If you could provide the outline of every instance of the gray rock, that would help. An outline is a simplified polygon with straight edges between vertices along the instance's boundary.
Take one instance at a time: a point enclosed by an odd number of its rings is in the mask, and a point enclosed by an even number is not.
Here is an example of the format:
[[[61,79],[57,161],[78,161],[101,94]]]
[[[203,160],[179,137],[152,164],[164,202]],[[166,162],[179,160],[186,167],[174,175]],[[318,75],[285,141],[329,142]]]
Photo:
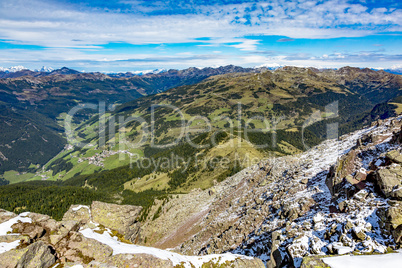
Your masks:
[[[76,205],[71,205],[68,211],[64,214],[63,219],[63,221],[73,220],[77,221],[81,221],[84,224],[88,223],[91,219],[91,214],[90,209],[88,206]]]
[[[45,268],[52,266],[56,261],[56,257],[54,254],[55,251],[48,245],[41,241],[39,241],[27,247],[27,251],[26,252],[19,261],[17,265],[17,268],[19,267],[34,268],[38,267]]]
[[[395,165],[395,164],[386,168],[378,170],[376,178],[377,179],[377,183],[379,186],[382,192],[386,197],[390,198],[394,198],[398,200],[402,200],[402,166],[400,165]]]
[[[321,258],[318,256],[306,256],[308,257],[304,257],[302,261],[301,268],[331,268],[327,264],[323,262]]]
[[[3,210],[5,209],[0,209],[0,223],[2,223],[9,220],[9,219],[13,218],[17,216],[15,213],[9,211]]]
[[[11,250],[0,255],[0,267],[5,268],[47,268],[53,265],[56,261],[55,251],[48,245],[42,241],[39,241],[32,244],[25,248],[21,249],[17,249]]]
[[[140,214],[142,207],[138,206],[124,205],[111,204],[97,201],[94,201],[91,206],[92,217],[94,221],[118,232],[125,235],[126,239],[134,240],[139,228],[139,223],[137,219]]]
[[[307,184],[308,182],[308,178],[304,178],[300,180],[300,183],[303,184]]]
[[[45,229],[38,224],[37,223],[19,222],[14,224],[10,227],[12,228],[14,233],[18,233],[29,236],[30,239],[35,239],[33,240],[40,238],[46,233]]]
[[[64,238],[54,246],[60,255],[71,261],[88,263],[88,262],[93,260],[102,262],[112,255],[113,251],[111,247],[98,241],[94,239],[84,237],[81,233],[71,232],[69,236]]]
[[[0,236],[0,243],[8,243],[13,242],[19,240],[23,242],[24,243],[28,243],[30,239],[28,236],[24,235],[2,235],[4,236]]]
[[[380,208],[377,212],[377,214],[381,220],[384,229],[390,232],[393,236],[396,243],[402,244],[401,238],[402,236],[402,202],[398,201],[393,201],[391,206],[390,207]]]
[[[280,241],[278,240],[276,240],[272,242],[272,246],[271,250],[270,259],[267,263],[267,268],[281,267],[281,266],[284,261],[284,257],[285,255],[280,248]]]
[[[348,204],[346,200],[343,201],[338,204],[340,212],[347,212]]]
[[[361,241],[364,241],[366,237],[366,235],[364,231],[360,228],[356,228],[356,227],[352,229],[352,233],[355,238]]]
[[[386,155],[386,157],[390,160],[395,163],[402,164],[402,154],[400,150],[395,150],[388,152]]]

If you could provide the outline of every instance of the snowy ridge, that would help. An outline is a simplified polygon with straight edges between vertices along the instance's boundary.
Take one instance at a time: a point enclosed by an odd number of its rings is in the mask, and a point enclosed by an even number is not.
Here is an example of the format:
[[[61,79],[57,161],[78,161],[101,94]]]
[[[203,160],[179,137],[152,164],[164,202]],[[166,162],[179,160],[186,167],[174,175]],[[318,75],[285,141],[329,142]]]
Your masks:
[[[349,152],[352,147],[356,145],[357,140],[368,134],[384,137],[382,142],[372,147],[370,153],[362,152],[360,165],[361,171],[365,172],[371,162],[379,158],[386,152],[399,146],[390,143],[393,132],[390,126],[391,120],[387,120],[382,125],[361,130],[342,137],[339,141],[333,140],[328,140],[302,154],[298,158],[290,157],[268,161],[273,167],[272,171],[277,180],[266,186],[264,190],[258,189],[251,189],[254,195],[266,200],[271,202],[275,212],[267,214],[265,221],[256,231],[249,235],[248,240],[231,252],[239,254],[257,257],[266,262],[273,258],[272,251],[265,246],[269,244],[278,244],[276,251],[285,259],[290,256],[292,260],[286,260],[292,262],[297,267],[301,266],[302,258],[309,255],[345,254],[356,250],[361,253],[385,253],[389,245],[394,245],[393,238],[385,234],[379,224],[380,220],[376,214],[377,209],[388,206],[386,199],[374,194],[374,185],[367,182],[366,189],[359,191],[348,203],[351,210],[347,213],[332,213],[331,208],[342,201],[342,198],[334,204],[329,190],[326,184],[326,180],[330,167],[336,163],[341,156]],[[303,180],[308,181],[305,189],[292,192],[291,188],[279,201],[275,201],[275,193],[283,189],[285,184],[297,185],[295,181],[302,182]],[[309,202],[314,199],[314,205],[305,213],[299,216],[294,220],[289,220],[289,216],[283,217],[283,213],[298,209],[305,202]],[[355,236],[364,233],[363,241],[356,240]],[[292,170],[296,171],[291,175],[284,174]],[[256,167],[248,169],[252,172]],[[277,241],[272,241],[274,236]],[[395,120],[401,120],[400,116]],[[278,180],[278,176],[284,178]],[[233,213],[239,214],[239,210]],[[234,217],[235,215],[223,216]],[[276,174],[274,170],[279,170]]]
[[[144,254],[151,255],[158,259],[171,261],[173,266],[179,265],[180,267],[193,268],[198,268],[203,266],[203,264],[211,262],[215,265],[221,265],[228,261],[230,262],[241,259],[244,260],[251,260],[254,258],[230,253],[220,254],[214,254],[203,256],[188,256],[169,251],[156,248],[137,245],[120,241],[110,229],[90,220],[86,225],[80,226],[79,233],[86,238],[93,239],[105,245],[109,246],[112,250],[112,256],[123,254]],[[14,229],[16,224],[27,223],[38,224],[37,219],[45,220],[41,223],[44,223],[50,218],[43,215],[27,212],[22,213],[18,215],[7,211],[1,211],[3,217],[11,217],[9,219],[0,224],[0,236],[10,237],[14,236],[15,238],[7,240],[12,242],[0,242],[0,254],[10,251],[21,245],[21,233],[17,231],[21,229]],[[91,213],[89,206],[79,205],[71,208],[72,211],[76,212],[82,209],[84,210],[88,209],[88,213]],[[72,223],[74,224],[74,220],[67,220],[59,226],[67,226]],[[85,267],[75,262],[72,267]],[[50,219],[50,224],[54,226],[54,220]],[[58,231],[53,231],[53,233],[58,233]],[[56,264],[56,268],[60,264]]]
[[[49,73],[55,70],[53,69],[55,68],[43,66],[42,67],[41,69],[36,69],[33,71],[40,72],[44,72]]]
[[[166,72],[166,69],[155,69],[151,70],[146,70],[134,71],[131,73],[138,75],[154,74],[163,73],[161,72]]]
[[[0,72],[3,72],[10,73],[16,72],[28,69],[23,66],[13,66],[8,68],[0,67]]]
[[[229,253],[223,254],[214,254],[203,256],[187,256],[161,249],[149,247],[142,246],[138,246],[133,244],[129,244],[118,241],[116,237],[112,237],[109,229],[102,234],[95,232],[100,229],[93,229],[87,228],[80,231],[85,237],[94,239],[100,242],[109,246],[113,249],[113,255],[129,253],[130,254],[149,254],[161,259],[173,261],[172,262],[174,266],[182,264],[187,268],[197,267],[197,268],[210,261],[213,261],[217,264],[221,264],[227,261],[232,261],[238,258],[246,258],[253,259],[248,257]]]
[[[197,211],[201,211],[200,206],[196,212],[192,210],[193,204],[188,203],[187,197],[203,205],[202,210],[207,212],[197,223],[197,232],[190,238],[181,238],[180,242],[173,241],[175,250],[187,255],[219,254],[227,252],[259,258],[265,262],[268,267],[300,267],[304,257],[316,255],[362,254],[385,253],[397,247],[394,238],[388,231],[384,231],[383,221],[378,215],[389,208],[388,200],[375,188],[373,179],[366,177],[376,175],[377,169],[373,167],[374,163],[384,163],[386,153],[400,146],[392,140],[401,128],[401,117],[389,119],[367,128],[343,136],[338,140],[328,140],[301,154],[263,160],[258,164],[245,169],[209,189],[192,193],[170,201],[165,205],[159,218],[143,227],[144,236],[150,236],[159,231],[160,240],[170,241],[177,228],[186,228],[186,223],[197,217]],[[334,170],[343,162],[348,168],[338,167],[346,172],[342,176],[340,185],[342,193],[335,192],[331,184]],[[181,216],[181,221],[174,226],[169,226],[170,222],[174,222],[176,214],[169,211],[185,211],[188,216]],[[359,172],[365,175],[364,179],[354,182]],[[346,180],[347,176],[351,177],[350,181]]]
[[[324,258],[323,261],[327,264],[333,268],[350,268],[363,267],[367,268],[390,267],[400,267],[402,260],[402,251],[399,249],[398,253],[394,253],[382,255],[366,256],[351,256],[349,255],[345,256],[341,256],[329,258]]]
[[[8,68],[2,67],[0,67],[0,72],[12,73],[17,72],[24,70],[31,70],[23,66],[13,66]],[[32,71],[37,72],[44,72],[49,73],[55,70],[51,67],[41,66],[43,67],[39,69],[35,69]]]

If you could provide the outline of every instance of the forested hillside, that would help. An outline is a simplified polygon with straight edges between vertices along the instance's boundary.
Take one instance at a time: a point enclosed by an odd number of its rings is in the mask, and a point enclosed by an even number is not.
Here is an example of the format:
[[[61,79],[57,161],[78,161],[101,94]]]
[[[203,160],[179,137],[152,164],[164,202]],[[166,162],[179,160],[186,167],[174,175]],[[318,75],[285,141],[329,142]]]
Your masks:
[[[80,123],[84,120],[87,120],[101,109],[110,109],[111,105],[121,104],[147,95],[151,95],[178,86],[196,83],[213,75],[235,72],[254,72],[258,70],[246,69],[234,66],[224,66],[226,67],[200,69],[192,68],[181,70],[171,70],[157,74],[149,74],[141,76],[132,74],[118,75],[119,74],[109,75],[98,73],[83,73],[66,68],[55,70],[49,73],[24,70],[12,73],[6,73],[0,74],[0,124],[1,128],[0,139],[0,174],[13,170],[17,172],[31,172],[36,169],[37,165],[41,166],[54,157],[66,145],[63,120],[68,112],[78,105],[90,104],[99,106],[94,109],[82,109],[74,115],[73,123]]]

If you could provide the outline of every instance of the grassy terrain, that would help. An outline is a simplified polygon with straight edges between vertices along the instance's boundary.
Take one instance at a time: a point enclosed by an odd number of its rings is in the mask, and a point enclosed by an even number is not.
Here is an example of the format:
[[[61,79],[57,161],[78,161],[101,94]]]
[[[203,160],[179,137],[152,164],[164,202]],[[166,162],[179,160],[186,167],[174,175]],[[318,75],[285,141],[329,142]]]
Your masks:
[[[114,112],[109,112],[105,115],[106,125],[106,146],[101,148],[96,145],[99,141],[99,121],[93,119],[78,127],[75,135],[81,141],[90,141],[92,147],[71,151],[70,158],[63,156],[63,160],[56,164],[51,162],[46,165],[46,169],[52,169],[54,174],[49,178],[66,180],[78,174],[89,175],[98,172],[130,165],[130,156],[125,153],[101,158],[101,166],[91,163],[87,159],[101,154],[103,150],[116,151],[120,149],[117,145],[124,138],[119,134],[124,134],[126,149],[139,142],[143,134],[144,125],[134,120],[123,126],[117,123],[117,117],[125,118],[139,116],[148,124],[148,131],[151,125],[151,107],[155,104],[172,105],[180,109],[180,114],[169,107],[161,106],[154,109],[154,143],[159,144],[169,144],[181,135],[182,119],[190,140],[198,140],[205,148],[199,149],[183,145],[186,141],[182,139],[180,143],[165,149],[155,149],[151,144],[151,136],[137,149],[129,151],[137,156],[131,159],[145,157],[153,160],[168,158],[172,154],[185,158],[185,163],[167,168],[151,166],[144,176],[125,181],[124,188],[139,192],[150,189],[169,190],[187,192],[195,188],[207,188],[237,170],[246,167],[253,158],[257,162],[265,157],[299,153],[305,149],[301,139],[302,125],[309,126],[304,130],[305,142],[309,147],[325,139],[326,123],[336,121],[341,125],[341,134],[362,126],[374,118],[360,120],[363,114],[370,114],[375,105],[370,96],[360,96],[360,84],[356,85],[355,79],[349,87],[339,83],[333,73],[315,73],[308,69],[294,69],[256,74],[239,73],[212,77],[198,84],[180,87],[155,95],[129,102],[117,107]],[[325,106],[337,100],[339,104],[339,115],[325,110]],[[388,89],[388,97],[400,94],[399,88]],[[224,136],[218,146],[212,142],[218,134]],[[115,133],[109,136],[110,129],[109,125],[113,125]],[[229,158],[230,165],[220,165]],[[240,158],[241,165],[236,164],[236,158]],[[372,112],[376,114],[381,113],[382,109]],[[365,91],[375,91],[375,86]],[[266,143],[265,149],[257,147]],[[113,118],[115,123],[109,124]],[[276,138],[276,144],[271,142]],[[67,166],[73,167],[67,171]],[[83,161],[78,163],[80,157]]]
[[[402,112],[402,103],[391,102],[388,104],[394,105],[396,106],[395,111],[396,114],[401,114]]]
[[[102,103],[104,103],[106,111],[116,105],[148,95],[158,93],[177,86],[193,84],[213,75],[221,73],[240,71],[253,71],[240,67],[229,66],[212,69],[192,69],[180,71],[174,70],[158,74],[141,76],[127,75],[116,75],[110,76],[98,73],[81,73],[64,68],[67,75],[54,74],[31,77],[25,76],[0,80],[0,174],[10,170],[21,172],[26,171],[31,172],[35,170],[29,166],[38,164],[42,166],[60,152],[66,143],[64,132],[64,120],[68,112],[79,105],[90,104],[100,106],[94,109],[87,108],[78,110],[72,119],[73,126],[79,124],[97,113]],[[95,138],[90,129],[86,129],[85,138]]]
[[[16,183],[25,181],[35,176],[35,174],[34,173],[24,172],[20,173],[12,170],[13,171],[8,171],[4,173],[1,177],[8,181],[10,182],[8,183]]]

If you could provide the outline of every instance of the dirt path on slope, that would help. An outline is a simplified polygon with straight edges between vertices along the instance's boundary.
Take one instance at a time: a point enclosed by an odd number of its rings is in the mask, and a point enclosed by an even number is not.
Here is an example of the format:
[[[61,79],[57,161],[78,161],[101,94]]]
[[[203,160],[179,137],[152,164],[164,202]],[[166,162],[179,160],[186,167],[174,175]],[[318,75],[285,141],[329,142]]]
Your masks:
[[[188,240],[192,236],[201,230],[200,224],[202,220],[209,212],[209,208],[195,214],[187,220],[172,233],[161,240],[155,244],[155,246],[162,249],[173,248]]]

